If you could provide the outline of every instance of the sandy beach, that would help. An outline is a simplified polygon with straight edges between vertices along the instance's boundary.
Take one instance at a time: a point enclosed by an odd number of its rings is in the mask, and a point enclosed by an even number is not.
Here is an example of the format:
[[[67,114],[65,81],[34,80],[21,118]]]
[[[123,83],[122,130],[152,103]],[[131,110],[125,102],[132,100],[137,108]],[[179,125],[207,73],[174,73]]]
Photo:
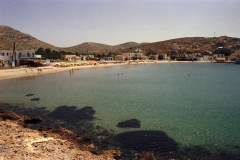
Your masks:
[[[40,75],[45,74],[55,73],[64,71],[82,69],[89,68],[106,67],[120,65],[127,65],[130,63],[126,62],[124,63],[112,63],[93,65],[87,65],[68,67],[57,67],[51,66],[37,67],[21,68],[5,69],[1,69],[0,72],[0,80],[4,80],[9,79],[19,78],[31,76],[36,76]],[[140,64],[159,63],[192,63],[188,61],[147,61],[144,62],[131,62],[132,65],[136,64]],[[209,61],[203,61],[201,62],[193,62],[196,63],[212,63]]]
[[[71,70],[75,70],[80,69],[89,68],[104,67],[116,65],[124,65],[128,63],[115,64],[112,63],[108,64],[99,64],[95,66],[93,65],[74,66],[72,67],[55,67],[53,66],[37,67],[21,68],[5,69],[0,70],[0,80],[4,80],[9,79],[19,78],[31,76],[36,76],[44,74],[49,74],[54,73]]]

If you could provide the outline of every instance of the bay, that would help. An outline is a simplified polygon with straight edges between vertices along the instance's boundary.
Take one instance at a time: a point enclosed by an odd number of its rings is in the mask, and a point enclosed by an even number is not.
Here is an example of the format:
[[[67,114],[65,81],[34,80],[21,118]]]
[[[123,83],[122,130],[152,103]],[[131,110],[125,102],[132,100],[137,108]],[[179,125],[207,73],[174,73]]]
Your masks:
[[[90,134],[83,132],[87,135],[100,141],[98,145],[109,148],[128,148],[122,144],[114,147],[114,142],[108,142],[109,145],[103,144],[103,139],[109,136],[120,135],[126,133],[135,133],[138,131],[160,131],[167,135],[168,138],[176,142],[178,148],[200,146],[207,149],[212,153],[217,153],[220,151],[231,154],[240,154],[240,136],[239,132],[240,128],[240,84],[239,65],[231,64],[201,63],[155,63],[149,64],[127,65],[75,70],[72,75],[68,71],[52,74],[18,79],[6,80],[0,82],[0,102],[2,107],[9,105],[29,109],[34,113],[34,109],[43,107],[48,113],[44,115],[56,118],[59,125],[68,123],[70,129],[80,125],[71,125],[75,120],[68,121],[51,112],[58,113],[56,110],[65,109],[67,110],[60,110],[69,114],[67,118],[71,119],[72,114],[83,108],[87,109],[87,113],[91,123],[83,123],[105,130],[112,134],[107,135],[99,134],[99,132]],[[118,127],[118,123],[137,118],[140,122],[140,128],[130,127],[122,128]],[[155,137],[148,140],[156,141]],[[144,150],[140,150],[134,149],[139,152]]]

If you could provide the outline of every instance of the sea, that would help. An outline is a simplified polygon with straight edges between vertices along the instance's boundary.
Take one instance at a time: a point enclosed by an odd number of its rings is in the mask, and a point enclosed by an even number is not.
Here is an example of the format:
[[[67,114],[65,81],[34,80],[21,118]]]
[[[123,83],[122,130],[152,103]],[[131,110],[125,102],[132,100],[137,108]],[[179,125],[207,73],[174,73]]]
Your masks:
[[[137,159],[143,154],[147,152],[152,152],[157,157],[186,159],[190,158],[195,159],[204,159],[208,158],[213,159],[236,159],[240,157],[240,65],[221,63],[197,63],[188,62],[184,63],[153,63],[109,66],[65,71],[57,73],[21,78],[0,81],[0,108],[12,110],[20,114],[32,117],[43,117],[43,122],[28,127],[33,128],[38,128],[42,126],[61,126],[71,130],[77,134],[90,137],[95,145],[101,149],[109,150],[113,149],[122,151],[122,156],[118,159]]]

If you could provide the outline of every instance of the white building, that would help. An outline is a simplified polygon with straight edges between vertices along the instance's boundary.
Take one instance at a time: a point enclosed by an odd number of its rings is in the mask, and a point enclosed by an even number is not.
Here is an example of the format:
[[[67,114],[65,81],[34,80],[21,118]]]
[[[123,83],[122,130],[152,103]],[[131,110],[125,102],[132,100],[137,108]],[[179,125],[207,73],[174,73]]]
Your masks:
[[[122,60],[127,59],[131,60],[131,58],[135,57],[139,59],[143,58],[144,57],[143,53],[122,53],[122,58],[124,59]]]
[[[223,54],[215,54],[214,53],[213,58],[216,62],[223,62],[227,59],[225,59],[225,55]]]
[[[170,57],[166,54],[164,54],[163,59],[164,60],[170,60]]]
[[[213,57],[214,59],[223,58],[225,59],[225,55],[223,54],[214,54]]]
[[[22,62],[26,60],[38,58],[41,58],[41,55],[35,55],[35,51],[37,50],[15,50],[15,54],[13,54],[13,50],[0,50],[0,53],[2,64],[7,65],[21,65]]]
[[[208,55],[203,55],[203,61],[208,61],[212,60],[212,56]]]
[[[74,55],[61,55],[61,60],[63,60],[73,62],[84,61],[92,59],[94,59],[94,55],[78,55],[80,56]]]
[[[113,61],[113,57],[105,57],[104,60],[107,61]]]

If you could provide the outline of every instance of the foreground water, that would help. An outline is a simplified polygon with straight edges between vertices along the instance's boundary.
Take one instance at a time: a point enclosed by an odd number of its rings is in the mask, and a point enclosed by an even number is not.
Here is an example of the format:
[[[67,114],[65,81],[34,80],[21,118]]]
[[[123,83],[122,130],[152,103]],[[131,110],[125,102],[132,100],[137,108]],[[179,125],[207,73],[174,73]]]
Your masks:
[[[181,148],[195,149],[202,154],[217,154],[224,157],[229,154],[235,156],[239,156],[240,150],[240,98],[240,73],[240,66],[235,64],[191,63],[167,63],[163,64],[147,64],[131,65],[75,70],[70,75],[70,71],[54,74],[44,75],[19,79],[1,81],[0,86],[0,102],[2,108],[10,108],[20,113],[28,115],[40,115],[46,119],[41,125],[61,125],[70,129],[80,134],[84,134],[93,138],[96,144],[100,147],[108,149],[114,148],[126,150],[132,150],[137,153],[151,151],[162,153],[176,152],[178,154],[189,154],[189,151],[179,152]],[[120,125],[117,123],[128,121]]]

